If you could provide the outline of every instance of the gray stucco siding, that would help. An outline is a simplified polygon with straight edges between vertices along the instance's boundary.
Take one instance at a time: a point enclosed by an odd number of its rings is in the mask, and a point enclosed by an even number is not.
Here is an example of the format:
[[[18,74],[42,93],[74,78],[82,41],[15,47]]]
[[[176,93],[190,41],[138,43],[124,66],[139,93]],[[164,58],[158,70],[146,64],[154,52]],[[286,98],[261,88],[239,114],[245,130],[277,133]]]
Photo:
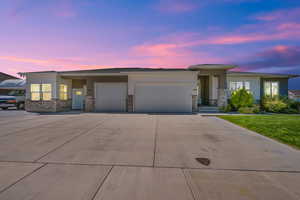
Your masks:
[[[230,82],[249,82],[250,84],[250,90],[254,97],[256,101],[259,101],[261,98],[261,82],[260,77],[256,77],[238,76],[228,76],[227,78],[227,82],[228,90],[230,86]],[[231,96],[227,97],[230,98],[230,97]]]

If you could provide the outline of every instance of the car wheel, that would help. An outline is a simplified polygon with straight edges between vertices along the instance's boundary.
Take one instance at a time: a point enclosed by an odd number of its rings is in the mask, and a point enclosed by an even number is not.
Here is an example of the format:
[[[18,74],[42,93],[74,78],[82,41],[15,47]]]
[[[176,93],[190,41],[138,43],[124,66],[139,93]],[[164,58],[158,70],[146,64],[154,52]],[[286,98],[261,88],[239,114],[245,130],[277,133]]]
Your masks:
[[[17,109],[19,110],[23,110],[24,108],[24,103],[21,103],[17,105]]]
[[[7,107],[2,107],[2,110],[7,110],[9,108]]]

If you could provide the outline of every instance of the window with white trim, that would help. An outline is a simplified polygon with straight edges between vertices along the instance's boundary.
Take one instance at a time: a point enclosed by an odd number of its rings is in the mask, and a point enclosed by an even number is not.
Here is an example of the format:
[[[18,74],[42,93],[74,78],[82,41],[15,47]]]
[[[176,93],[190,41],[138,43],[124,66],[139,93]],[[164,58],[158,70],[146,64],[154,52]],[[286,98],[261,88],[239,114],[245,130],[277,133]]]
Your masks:
[[[41,84],[42,88],[42,100],[47,101],[51,100],[52,96],[52,89],[51,84]]]
[[[31,96],[31,100],[34,101],[39,101],[41,100],[48,101],[52,99],[52,85],[50,84],[31,84],[30,88]]]
[[[60,84],[60,94],[59,92],[60,96],[59,94],[60,100],[68,100],[68,88],[66,84]]]
[[[275,81],[265,81],[264,84],[264,92],[265,96],[267,96],[274,97],[279,95],[279,82]]]
[[[230,85],[229,87],[230,91],[234,91],[244,88],[247,90],[250,90],[250,82],[248,81],[230,81]]]
[[[33,101],[37,101],[41,100],[40,91],[40,84],[31,84],[30,86],[31,96],[31,100]]]

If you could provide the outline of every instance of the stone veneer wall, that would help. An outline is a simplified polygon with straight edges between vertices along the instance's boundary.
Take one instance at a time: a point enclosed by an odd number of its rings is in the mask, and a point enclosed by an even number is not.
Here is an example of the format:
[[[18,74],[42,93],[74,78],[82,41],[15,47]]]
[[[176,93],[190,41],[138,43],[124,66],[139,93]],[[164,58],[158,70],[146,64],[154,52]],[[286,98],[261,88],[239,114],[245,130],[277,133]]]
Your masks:
[[[226,89],[219,89],[218,92],[218,101],[217,103],[219,107],[227,106],[227,96]]]
[[[56,100],[56,112],[67,111],[72,109],[72,99],[68,99],[70,100]]]
[[[71,104],[72,100],[63,101],[61,100],[42,101],[36,101],[26,100],[25,105],[25,107],[26,111],[33,112],[55,112],[66,111],[71,110]]]
[[[91,96],[86,96],[85,99],[85,104],[84,108],[86,112],[92,112],[96,110],[94,110],[95,106],[95,98]]]

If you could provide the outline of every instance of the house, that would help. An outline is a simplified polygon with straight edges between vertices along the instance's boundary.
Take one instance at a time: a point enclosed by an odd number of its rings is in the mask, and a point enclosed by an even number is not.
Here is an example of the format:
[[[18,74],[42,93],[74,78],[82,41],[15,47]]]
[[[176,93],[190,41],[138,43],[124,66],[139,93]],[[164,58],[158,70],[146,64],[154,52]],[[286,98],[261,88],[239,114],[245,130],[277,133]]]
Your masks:
[[[294,100],[300,102],[300,90],[289,90],[289,98]]]
[[[3,80],[14,79],[18,79],[18,78],[8,74],[1,72],[0,73],[0,82],[5,81]]]
[[[197,112],[199,107],[206,105],[222,107],[226,105],[231,91],[244,87],[253,93],[258,102],[264,95],[274,96],[279,95],[288,96],[288,78],[298,77],[294,75],[270,74],[238,72],[232,72],[228,70],[238,67],[233,65],[209,64],[203,65],[194,65],[184,69],[126,68],[118,68],[72,71],[51,71],[24,73],[27,82],[26,87],[26,111],[42,112],[55,112],[76,109],[90,112],[94,111],[103,112]]]

